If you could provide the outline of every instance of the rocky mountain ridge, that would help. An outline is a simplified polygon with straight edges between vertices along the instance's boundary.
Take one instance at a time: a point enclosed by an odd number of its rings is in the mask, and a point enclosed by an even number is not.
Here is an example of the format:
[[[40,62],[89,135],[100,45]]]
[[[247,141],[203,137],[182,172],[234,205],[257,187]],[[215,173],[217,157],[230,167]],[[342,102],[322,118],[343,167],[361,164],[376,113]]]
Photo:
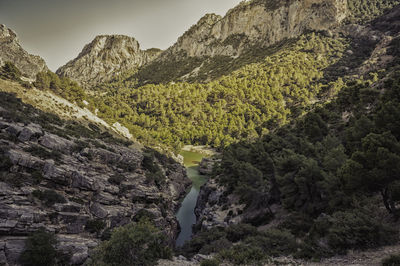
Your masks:
[[[0,66],[2,66],[5,62],[9,61],[14,63],[28,80],[34,80],[37,73],[48,70],[45,62],[42,58],[38,56],[32,55],[27,52],[22,48],[20,43],[15,32],[8,28],[4,25],[0,25]]]
[[[335,0],[323,1],[319,0],[295,1],[269,1],[256,0],[252,1],[244,1],[229,11],[224,17],[214,14],[207,14],[180,37],[175,44],[163,52],[154,50],[148,51],[141,51],[136,40],[125,36],[99,36],[84,48],[78,57],[57,70],[57,74],[68,77],[77,81],[85,87],[92,86],[105,81],[109,81],[114,76],[142,67],[147,74],[145,78],[146,83],[151,83],[153,75],[159,72],[159,68],[182,67],[186,69],[182,76],[189,75],[200,66],[203,59],[187,64],[180,62],[192,58],[203,58],[223,56],[234,58],[238,57],[245,51],[254,46],[265,48],[286,39],[294,38],[307,31],[326,31],[339,25],[347,17],[347,0]]]
[[[56,73],[61,76],[68,77],[78,82],[84,87],[88,87],[96,85],[102,82],[108,81],[115,77],[128,71],[132,71],[152,61],[161,51],[157,49],[150,49],[145,51],[141,50],[138,41],[131,37],[120,35],[101,35],[96,37],[93,41],[84,47],[81,53],[77,57],[58,69]]]
[[[223,17],[213,14],[207,14],[178,39],[178,41],[161,55],[161,59],[171,56],[183,54],[190,57],[195,57],[223,55],[234,57],[240,55],[244,49],[253,45],[258,45],[262,47],[266,47],[274,44],[286,38],[291,38],[296,37],[308,30],[313,31],[319,31],[328,30],[338,25],[346,18],[347,10],[347,0],[331,0],[327,1],[315,0],[309,0],[307,1],[244,1],[230,11]]]

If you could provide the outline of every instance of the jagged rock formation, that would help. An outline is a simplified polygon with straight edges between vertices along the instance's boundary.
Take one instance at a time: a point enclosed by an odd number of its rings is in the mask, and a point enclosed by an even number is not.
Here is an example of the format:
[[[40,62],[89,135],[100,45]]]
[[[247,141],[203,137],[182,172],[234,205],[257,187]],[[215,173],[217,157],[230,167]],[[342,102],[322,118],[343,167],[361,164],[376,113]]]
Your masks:
[[[28,53],[22,48],[15,32],[8,28],[4,25],[0,25],[0,66],[2,66],[5,62],[9,61],[16,65],[25,77],[34,80],[37,73],[43,71],[47,71],[48,69],[44,60],[38,56],[35,56]]]
[[[58,69],[56,73],[62,76],[68,77],[80,83],[82,86],[87,87],[93,86],[99,83],[111,80],[114,77],[125,72],[133,70],[153,60],[161,51],[157,49],[150,49],[145,51],[141,50],[138,41],[131,37],[120,35],[102,35],[96,37],[93,41],[84,47],[78,57]]]
[[[58,244],[57,248],[64,253],[72,254],[70,262],[74,265],[80,265],[88,258],[90,249],[99,243],[101,235],[108,230],[131,222],[145,215],[151,217],[155,224],[165,232],[172,242],[179,230],[175,215],[181,198],[190,182],[182,165],[165,156],[157,153],[146,153],[136,148],[129,148],[118,142],[98,139],[88,136],[78,138],[85,130],[75,123],[59,121],[33,108],[21,103],[9,94],[1,93],[0,120],[0,265],[16,265],[19,256],[23,250],[27,235],[42,227],[48,231],[56,233]],[[101,221],[105,227],[94,233],[89,225]],[[154,180],[150,169],[160,169],[162,180]],[[100,130],[92,125],[94,131]]]
[[[298,36],[308,30],[317,30],[315,31],[327,30],[338,25],[346,17],[347,9],[347,0],[331,0],[327,1],[317,0],[299,1],[301,0],[279,1],[274,1],[258,0],[243,2],[232,9],[223,17],[213,14],[209,14],[203,17],[197,24],[192,27],[182,36],[178,39],[177,43],[163,53],[162,57],[183,54],[190,57],[213,56],[218,55],[237,56],[246,48],[255,44],[266,47],[278,42],[286,38],[290,38]]]

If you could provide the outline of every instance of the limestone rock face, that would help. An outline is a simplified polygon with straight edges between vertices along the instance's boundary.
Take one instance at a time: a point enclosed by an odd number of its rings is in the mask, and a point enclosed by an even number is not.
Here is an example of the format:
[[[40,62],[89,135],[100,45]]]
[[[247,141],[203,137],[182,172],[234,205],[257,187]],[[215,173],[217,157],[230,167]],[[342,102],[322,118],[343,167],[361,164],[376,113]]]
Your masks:
[[[131,37],[120,35],[102,35],[96,37],[93,41],[84,47],[78,57],[58,69],[56,73],[62,76],[68,77],[78,82],[85,87],[89,87],[102,82],[108,81],[120,74],[139,67],[153,60],[160,52],[158,49],[152,49],[145,51],[141,50],[138,41]]]
[[[45,62],[41,57],[32,55],[25,51],[21,46],[15,32],[8,28],[4,25],[0,25],[0,66],[2,66],[5,62],[9,61],[16,65],[25,77],[31,79],[35,79],[37,73],[43,71],[47,71],[48,69]]]
[[[244,49],[255,45],[267,47],[276,43],[286,38],[290,38],[298,36],[308,30],[315,30],[320,31],[327,30],[340,24],[342,20],[346,18],[347,10],[347,0],[254,0],[252,1],[245,1],[229,11],[225,17],[218,16],[214,14],[209,14],[205,16],[195,25],[187,31],[184,35],[180,37],[176,43],[162,54],[161,58],[166,59],[172,56],[182,55],[191,57],[214,56],[218,55],[233,56],[238,56]]]
[[[108,230],[136,221],[144,214],[149,214],[157,227],[164,231],[172,244],[176,237],[179,229],[175,214],[190,182],[182,165],[167,157],[160,155],[152,157],[152,162],[162,170],[163,182],[158,183],[148,177],[149,170],[144,163],[143,151],[136,148],[130,148],[120,144],[112,144],[96,140],[97,145],[84,144],[94,140],[73,137],[48,131],[44,125],[34,123],[24,124],[3,118],[4,109],[0,113],[0,160],[8,165],[0,170],[0,265],[18,265],[18,259],[25,246],[26,237],[40,228],[55,233],[58,241],[57,249],[63,253],[73,254],[70,260],[71,265],[82,265],[90,255],[90,250],[99,243],[102,235]],[[50,204],[34,195],[39,191],[56,193],[65,200]],[[105,227],[94,233],[90,226],[92,221],[101,221]],[[53,156],[46,155],[46,151],[59,155]]]

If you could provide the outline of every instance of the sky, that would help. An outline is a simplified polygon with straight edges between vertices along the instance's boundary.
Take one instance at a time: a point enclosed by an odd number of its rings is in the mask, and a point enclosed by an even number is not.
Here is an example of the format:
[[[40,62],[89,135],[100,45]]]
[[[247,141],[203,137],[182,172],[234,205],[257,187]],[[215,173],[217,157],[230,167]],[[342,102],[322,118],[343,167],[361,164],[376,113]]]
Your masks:
[[[237,5],[242,0],[0,0],[0,24],[4,24],[16,32],[23,48],[30,53],[41,56],[46,62],[50,69],[54,71],[58,68],[77,56],[84,46],[93,40],[95,36],[102,34],[123,34],[133,37],[139,41],[142,49],[155,48],[165,49],[174,44],[179,37],[205,14],[212,13],[223,15],[231,8]]]

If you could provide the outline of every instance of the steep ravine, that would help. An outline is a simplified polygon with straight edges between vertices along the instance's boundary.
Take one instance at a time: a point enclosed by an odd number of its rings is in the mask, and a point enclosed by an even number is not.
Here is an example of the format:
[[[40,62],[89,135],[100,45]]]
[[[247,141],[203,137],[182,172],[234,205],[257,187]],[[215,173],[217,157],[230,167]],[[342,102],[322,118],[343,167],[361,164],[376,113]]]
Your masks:
[[[182,202],[181,206],[176,216],[180,226],[181,230],[176,241],[176,246],[182,246],[184,242],[191,239],[192,233],[192,227],[196,222],[196,217],[194,211],[200,191],[200,187],[206,182],[206,177],[200,174],[199,169],[199,164],[202,159],[204,155],[199,153],[184,151],[180,153],[184,158],[184,165],[186,168],[188,178],[192,181],[193,185],[192,185],[191,189]]]

